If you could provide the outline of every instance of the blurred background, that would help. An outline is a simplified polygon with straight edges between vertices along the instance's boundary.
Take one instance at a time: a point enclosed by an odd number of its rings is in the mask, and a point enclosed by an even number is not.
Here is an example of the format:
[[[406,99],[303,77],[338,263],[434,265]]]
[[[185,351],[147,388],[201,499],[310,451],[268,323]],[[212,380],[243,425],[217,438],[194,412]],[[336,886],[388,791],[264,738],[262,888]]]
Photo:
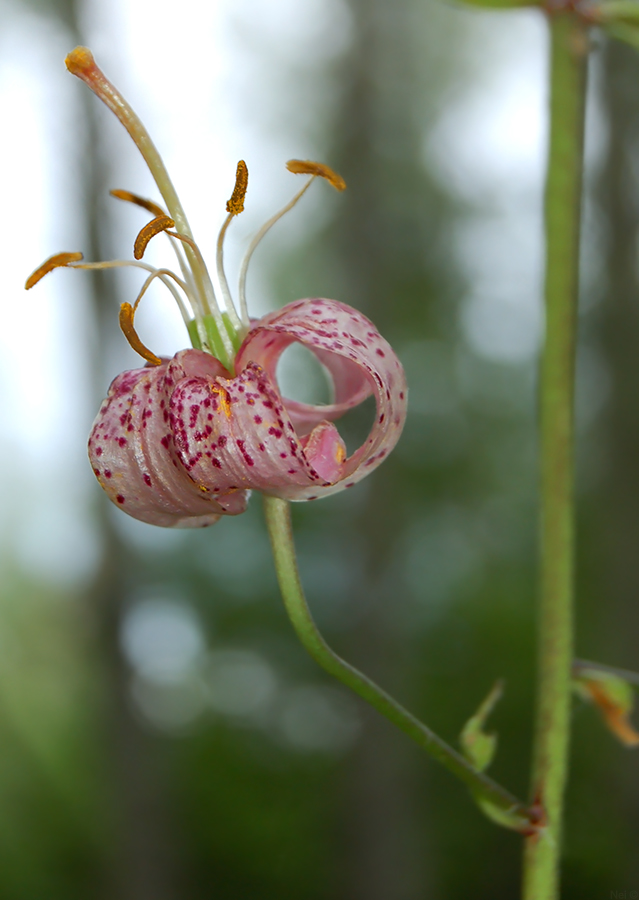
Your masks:
[[[247,209],[227,237],[227,270],[234,274],[250,234],[299,187],[283,165],[290,157],[321,159],[343,174],[350,188],[341,196],[319,183],[260,247],[248,284],[253,315],[305,296],[328,296],[353,304],[375,320],[406,366],[411,392],[407,428],[390,462],[350,492],[293,510],[301,568],[312,609],[330,642],[452,742],[496,677],[506,678],[506,694],[491,720],[500,741],[493,774],[522,797],[527,793],[534,680],[536,515],[535,370],[541,327],[541,200],[546,132],[546,36],[542,16],[532,11],[493,14],[427,0],[208,0],[109,0],[0,0],[1,244],[3,280],[0,370],[0,896],[3,900],[270,900],[499,900],[519,896],[520,838],[485,821],[462,787],[407,740],[324,675],[297,644],[279,601],[258,495],[246,514],[202,531],[175,533],[137,523],[108,505],[85,460],[86,434],[112,377],[139,362],[117,330],[118,303],[136,296],[140,275],[57,272],[25,295],[25,276],[54,251],[81,249],[89,259],[129,256],[144,214],[107,196],[112,186],[160,199],[137,151],[111,114],[63,67],[66,52],[86,43],[146,123],[163,154],[204,253],[211,256],[239,157],[251,172]],[[639,218],[639,56],[595,34],[588,97],[587,160],[579,362],[579,655],[611,664],[639,668],[639,288],[636,256]],[[593,710],[575,703],[563,897],[577,900],[639,889],[639,759],[605,732]],[[137,321],[143,340],[157,352],[171,354],[188,343],[178,312],[159,288],[145,299]],[[321,380],[302,355],[290,350],[282,361],[281,383],[300,399],[321,397]],[[351,446],[367,430],[371,409],[365,408],[343,425]],[[166,259],[166,247],[155,241],[150,260]]]

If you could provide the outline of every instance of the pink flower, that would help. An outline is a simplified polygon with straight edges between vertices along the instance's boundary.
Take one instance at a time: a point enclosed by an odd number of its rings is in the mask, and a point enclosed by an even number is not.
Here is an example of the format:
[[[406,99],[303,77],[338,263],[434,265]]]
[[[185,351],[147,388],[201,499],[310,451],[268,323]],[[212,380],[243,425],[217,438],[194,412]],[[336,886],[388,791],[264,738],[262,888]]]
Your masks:
[[[94,424],[89,440],[89,455],[96,477],[112,501],[132,516],[152,524],[173,527],[207,526],[223,515],[235,515],[245,511],[251,489],[290,500],[312,500],[349,487],[374,470],[395,446],[405,421],[407,391],[403,369],[391,347],[366,317],[347,305],[328,299],[301,299],[254,322],[249,321],[245,298],[246,273],[253,250],[272,225],[297,202],[318,175],[341,191],[345,186],[341,178],[322,164],[291,160],[288,170],[312,176],[291,202],[264,225],[251,243],[240,271],[240,315],[233,306],[223,264],[223,240],[231,219],[242,211],[249,176],[245,164],[239,162],[235,188],[218,242],[217,275],[225,306],[219,306],[208,272],[162,162],[138,118],[97,67],[89,51],[78,47],[67,59],[68,69],[77,74],[114,110],[141,149],[163,195],[171,216],[162,207],[121,190],[113,194],[148,209],[156,217],[142,229],[135,243],[135,262],[118,260],[102,263],[82,263],[80,254],[57,254],[36,270],[27,282],[29,288],[51,269],[61,266],[79,268],[136,265],[150,272],[134,306],[122,304],[119,323],[132,346],[148,361],[146,367],[123,373],[114,380]],[[144,346],[133,327],[134,311],[150,282],[157,277],[171,289],[179,304],[195,349],[180,350],[171,360],[162,360]],[[314,406],[282,398],[276,382],[276,366],[283,351],[294,341],[306,346],[333,377],[334,402],[326,406]],[[376,400],[376,418],[367,440],[350,457],[333,421],[373,394]],[[148,241],[161,232],[168,234],[178,257],[182,276],[140,262]]]

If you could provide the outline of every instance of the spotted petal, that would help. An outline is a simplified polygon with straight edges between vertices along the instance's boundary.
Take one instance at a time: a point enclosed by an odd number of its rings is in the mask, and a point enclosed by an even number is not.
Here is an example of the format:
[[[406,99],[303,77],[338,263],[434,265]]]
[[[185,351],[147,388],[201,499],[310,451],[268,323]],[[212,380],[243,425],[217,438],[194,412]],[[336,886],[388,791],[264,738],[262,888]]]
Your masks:
[[[241,369],[251,360],[259,363],[274,381],[277,363],[284,349],[293,342],[299,342],[312,351],[332,375],[335,389],[335,402],[327,406],[316,406],[283,400],[292,422],[302,436],[322,421],[336,419],[372,393],[376,400],[376,420],[366,441],[346,462],[338,484],[322,485],[317,495],[324,495],[354,484],[376,467],[394,447],[401,433],[406,415],[407,390],[404,371],[392,348],[379,333],[371,321],[355,309],[333,300],[317,298],[296,301],[264,317],[256,323],[240,348],[236,361],[236,369]],[[307,499],[306,491],[295,499]],[[270,490],[279,496],[285,496],[278,491]]]
[[[319,445],[308,457],[277,391],[265,370],[251,361],[236,379],[197,377],[183,380],[175,390],[171,403],[171,421],[177,453],[182,464],[194,481],[205,486],[214,495],[251,488],[290,499],[304,499],[331,485],[329,478],[340,479],[344,467],[345,449],[335,427],[326,422],[316,427],[325,431],[329,427],[333,432],[314,442]],[[327,460],[332,451],[335,462],[333,466]],[[308,443],[315,437],[312,431]],[[316,469],[314,459],[319,461]]]
[[[114,380],[96,418],[89,441],[89,456],[98,480],[112,501],[134,517],[148,523],[169,527],[195,527],[213,524],[223,514],[237,514],[244,511],[248,498],[246,492],[212,498],[205,487],[193,481],[178,460],[169,419],[170,401],[176,385],[188,377],[227,374],[218,361],[208,354],[194,349],[178,353],[170,362],[158,366],[125,372]]]
[[[316,406],[282,398],[299,435],[307,434],[322,420],[334,421],[365,400],[372,393],[372,386],[363,369],[348,353],[335,352],[335,348],[322,349],[322,341],[340,331],[342,339],[367,340],[367,333],[373,331],[379,340],[383,340],[369,320],[352,308],[332,300],[317,299],[297,301],[265,316],[256,322],[240,349],[236,361],[236,369],[241,369],[251,359],[258,360],[275,382],[277,365],[284,350],[294,342],[302,343],[312,352],[331,376],[334,392],[334,400],[330,405]]]
[[[397,442],[406,412],[406,388],[403,370],[394,353],[369,320],[351,308],[331,300],[307,300],[294,303],[256,323],[241,348],[235,361],[240,373],[234,380],[214,375],[183,379],[171,399],[171,426],[179,459],[193,480],[215,494],[251,488],[290,500],[315,499],[352,485],[375,468]],[[336,403],[323,407],[282,401],[273,376],[282,350],[296,340],[313,350],[334,376]],[[331,421],[373,392],[377,402],[376,421],[366,442],[347,460],[344,443]]]

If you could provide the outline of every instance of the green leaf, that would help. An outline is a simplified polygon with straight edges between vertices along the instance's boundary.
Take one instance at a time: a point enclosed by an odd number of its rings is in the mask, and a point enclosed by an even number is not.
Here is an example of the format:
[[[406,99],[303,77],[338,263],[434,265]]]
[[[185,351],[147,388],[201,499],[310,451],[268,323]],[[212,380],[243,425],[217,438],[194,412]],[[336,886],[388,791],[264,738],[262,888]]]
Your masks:
[[[460,735],[460,741],[464,755],[477,771],[484,771],[491,763],[497,748],[497,735],[487,733],[483,730],[487,719],[496,704],[503,694],[503,681],[497,681],[474,715],[465,724]]]
[[[620,676],[597,668],[580,667],[573,681],[573,689],[581,698],[596,706],[609,730],[625,745],[629,747],[639,746],[639,734],[631,724],[629,717],[634,705],[634,691],[632,685]]]

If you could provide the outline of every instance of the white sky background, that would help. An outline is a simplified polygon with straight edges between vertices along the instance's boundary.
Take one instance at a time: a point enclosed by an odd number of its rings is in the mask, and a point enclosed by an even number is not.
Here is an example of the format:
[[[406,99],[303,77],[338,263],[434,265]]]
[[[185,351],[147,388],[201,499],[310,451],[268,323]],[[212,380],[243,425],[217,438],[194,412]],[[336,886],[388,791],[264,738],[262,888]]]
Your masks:
[[[0,364],[0,534],[7,550],[32,570],[65,584],[89,574],[97,553],[89,513],[97,488],[85,455],[86,436],[95,412],[89,405],[89,361],[82,337],[85,330],[81,273],[55,272],[25,295],[24,277],[50,253],[83,248],[81,216],[74,191],[74,81],[61,64],[71,46],[65,34],[18,5],[0,0],[0,119],[6,126],[0,146],[4,214],[0,227],[4,274]],[[231,230],[226,259],[231,285],[246,237],[289,197],[299,184],[283,167],[289,157],[323,158],[310,117],[327,102],[317,81],[323,64],[347,48],[353,26],[341,0],[187,0],[119,1],[96,3],[85,30],[97,60],[142,117],[162,153],[204,254],[210,261],[239,158],[246,158],[251,176],[246,212]],[[540,19],[532,13],[485,15],[454,8],[450,13],[467,32],[469,48],[481,46],[481,60],[469,63],[467,82],[448,100],[436,129],[425,140],[425,153],[442,178],[478,209],[455,236],[461,261],[477,286],[467,299],[463,325],[469,346],[476,352],[511,364],[526,360],[535,351],[539,325],[540,195],[543,167],[546,40]],[[174,352],[186,343],[180,317],[159,290],[140,307],[139,328],[147,344],[160,353]],[[158,198],[136,150],[112,116],[112,144],[122,168],[118,186]],[[313,227],[313,212],[320,213],[323,201],[319,190],[268,238],[272,245],[303,239]],[[276,304],[260,281],[259,260],[249,280],[249,302],[254,313]],[[120,250],[126,254],[142,221],[122,204]],[[123,365],[138,365],[133,351],[123,349]],[[304,99],[314,86],[318,100]]]

